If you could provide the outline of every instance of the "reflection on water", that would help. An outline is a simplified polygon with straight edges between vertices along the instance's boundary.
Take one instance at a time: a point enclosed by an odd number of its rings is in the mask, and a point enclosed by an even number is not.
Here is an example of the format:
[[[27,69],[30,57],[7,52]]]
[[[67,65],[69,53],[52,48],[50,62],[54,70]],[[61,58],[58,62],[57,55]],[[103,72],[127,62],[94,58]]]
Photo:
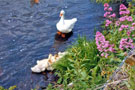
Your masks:
[[[59,48],[63,46],[63,45],[67,43],[66,42],[73,34],[73,32],[69,32],[71,33],[65,33],[65,37],[63,38],[60,34],[59,36],[56,32],[55,37],[54,43],[52,47],[53,48],[54,48],[56,53],[60,52],[59,51]]]
[[[30,68],[35,65],[37,60],[40,60],[48,57],[49,53],[52,53],[60,51],[64,51],[67,47],[73,43],[78,36],[78,34],[82,35],[86,35],[88,38],[92,39],[94,36],[94,27],[98,28],[101,24],[103,20],[101,17],[104,13],[102,5],[98,5],[94,3],[90,2],[90,0],[40,0],[39,4],[32,7],[29,0],[0,0],[0,54],[0,86],[5,86],[3,87],[8,88],[10,86],[15,85],[17,86],[17,90],[30,90],[30,89],[43,84],[46,86],[47,85],[49,81],[45,80],[44,79],[44,75],[34,74],[32,74]],[[62,42],[56,38],[55,37],[56,32],[57,32],[56,28],[56,24],[59,20],[59,13],[63,7],[66,13],[65,17],[69,18],[69,19],[74,17],[78,18],[78,22],[75,25],[75,27],[73,31],[74,34],[66,41]]]

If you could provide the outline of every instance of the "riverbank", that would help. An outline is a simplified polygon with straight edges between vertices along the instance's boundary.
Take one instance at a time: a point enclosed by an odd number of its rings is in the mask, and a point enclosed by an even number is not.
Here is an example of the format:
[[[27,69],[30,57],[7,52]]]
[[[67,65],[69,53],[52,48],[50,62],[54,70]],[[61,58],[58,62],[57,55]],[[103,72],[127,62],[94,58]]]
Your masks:
[[[102,33],[98,31],[97,31],[95,36],[95,40],[91,41],[90,41],[85,38],[79,38],[76,43],[67,50],[68,54],[59,61],[52,66],[56,69],[56,73],[59,77],[59,79],[57,82],[54,86],[49,85],[48,90],[58,90],[62,88],[62,89],[67,90],[84,90],[88,89],[95,90],[104,85],[104,84],[118,67],[120,63],[121,63],[125,56],[130,50],[130,49],[134,48],[135,38],[135,17],[134,10],[135,12],[135,7],[132,7],[131,3],[129,4],[129,8],[128,8],[123,4],[120,5],[120,8],[119,13],[121,17],[120,18],[116,18],[116,14],[112,12],[112,7],[109,6],[109,4],[105,3],[104,6],[105,13],[104,16],[106,19],[103,26],[104,30]]]

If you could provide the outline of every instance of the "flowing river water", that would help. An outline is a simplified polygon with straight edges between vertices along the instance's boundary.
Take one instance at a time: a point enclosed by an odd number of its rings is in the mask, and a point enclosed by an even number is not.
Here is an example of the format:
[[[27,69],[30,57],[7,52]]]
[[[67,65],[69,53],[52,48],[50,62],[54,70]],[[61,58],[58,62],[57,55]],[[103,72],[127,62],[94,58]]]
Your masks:
[[[103,13],[104,15],[103,5],[94,3],[89,0],[40,0],[39,4],[32,7],[29,0],[0,0],[0,86],[5,86],[3,87],[8,88],[10,86],[14,85],[18,86],[16,90],[31,90],[31,88],[35,88],[37,86],[42,84],[47,85],[49,81],[50,80],[44,80],[44,75],[38,74],[33,74],[30,69],[30,68],[36,64],[36,61],[45,58],[47,58],[49,53],[53,53],[57,51],[54,50],[63,51],[77,39],[78,35],[84,35],[88,37],[90,39],[94,38],[94,30],[95,28],[99,28],[103,21]],[[55,39],[55,35],[57,31],[56,26],[56,24],[59,20],[59,13],[61,9],[64,9],[66,13],[65,17],[67,18],[71,18],[75,17],[78,18],[78,22],[77,22],[73,31],[73,34],[68,41],[64,42],[60,42],[56,40]]]

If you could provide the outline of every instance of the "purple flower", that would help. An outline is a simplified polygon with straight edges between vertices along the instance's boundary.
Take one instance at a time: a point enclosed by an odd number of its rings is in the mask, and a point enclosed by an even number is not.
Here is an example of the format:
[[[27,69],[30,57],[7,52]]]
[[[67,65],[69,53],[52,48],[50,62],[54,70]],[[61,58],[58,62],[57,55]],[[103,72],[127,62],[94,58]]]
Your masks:
[[[116,21],[115,25],[118,26],[120,25],[120,22],[118,21]]]

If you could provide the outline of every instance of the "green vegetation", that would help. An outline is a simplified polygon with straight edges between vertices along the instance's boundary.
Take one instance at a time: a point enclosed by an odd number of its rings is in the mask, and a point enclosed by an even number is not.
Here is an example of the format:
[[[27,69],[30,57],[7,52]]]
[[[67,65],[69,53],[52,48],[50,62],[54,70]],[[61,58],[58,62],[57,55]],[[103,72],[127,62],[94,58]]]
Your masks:
[[[82,37],[84,38],[79,38],[77,41],[77,43],[67,50],[69,53],[59,61],[53,65],[56,70],[56,74],[60,77],[57,83],[58,84],[54,86],[54,90],[59,90],[60,88],[64,88],[64,90],[80,90],[85,90],[89,88],[89,89],[93,89],[103,85],[112,73],[117,67],[121,60],[120,59],[110,60],[107,58],[102,57],[102,59],[99,55],[100,53],[97,49],[97,47],[95,41],[90,41],[86,40],[86,38]],[[73,87],[68,87],[69,82],[70,83],[73,83]],[[51,90],[52,87],[48,87],[48,90]],[[56,87],[60,85],[62,87]]]
[[[96,33],[95,40],[91,41],[87,40],[85,37],[79,38],[75,44],[68,49],[67,50],[68,54],[60,60],[53,65],[53,66],[56,70],[56,75],[58,75],[59,79],[55,85],[50,85],[48,86],[48,90],[58,90],[62,88],[65,90],[97,90],[101,89],[104,84],[109,78],[116,69],[120,63],[121,63],[125,56],[125,53],[128,53],[133,47],[134,49],[135,35],[135,18],[134,12],[135,11],[131,12],[131,9],[135,7],[126,8],[125,5],[121,4],[120,7],[120,13],[121,17],[118,19],[116,19],[116,15],[112,12],[112,8],[107,4],[108,3],[104,4],[104,9],[106,12],[103,16],[107,19],[106,20],[103,26],[104,30],[101,34],[98,30]],[[129,88],[133,88],[135,81],[134,79],[132,79],[134,77],[134,73],[132,68],[129,72],[130,79],[127,85],[128,85]]]
[[[17,87],[16,86],[12,86],[8,88],[10,89],[5,89],[4,87],[0,86],[0,90],[13,90]]]

